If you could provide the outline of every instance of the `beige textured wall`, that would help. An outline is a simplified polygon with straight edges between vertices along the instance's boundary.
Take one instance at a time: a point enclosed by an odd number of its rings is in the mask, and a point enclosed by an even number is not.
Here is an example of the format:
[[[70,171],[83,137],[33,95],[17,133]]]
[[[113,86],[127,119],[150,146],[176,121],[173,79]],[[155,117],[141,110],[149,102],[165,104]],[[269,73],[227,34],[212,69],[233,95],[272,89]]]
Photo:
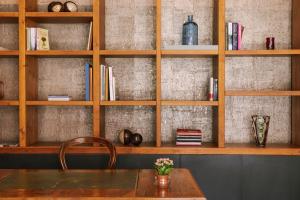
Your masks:
[[[291,0],[226,0],[226,21],[239,21],[246,27],[243,41],[245,49],[264,49],[265,37],[275,36],[277,48],[289,48],[291,44]],[[289,143],[291,134],[290,119],[290,97],[226,97],[226,143],[247,143],[254,140],[251,134],[251,115],[259,113],[271,115],[269,142],[276,143]],[[155,49],[155,0],[106,0],[106,49]],[[291,72],[291,61],[289,57],[240,57],[226,58],[226,89],[288,89],[292,86],[290,80]],[[174,58],[164,57],[162,61],[162,99],[199,100],[206,100],[208,79],[211,75],[213,66],[211,58]],[[162,0],[162,46],[176,44],[180,44],[182,25],[189,14],[194,14],[194,20],[199,24],[199,44],[212,44],[213,27],[213,0],[174,0]],[[84,99],[84,64],[90,59],[76,59],[42,58],[38,60],[39,66],[39,99],[46,99],[48,94],[68,94],[78,101]],[[155,59],[147,58],[107,58],[105,62],[114,67],[114,73],[117,79],[117,97],[122,100],[137,99],[155,99]],[[39,107],[39,141],[60,141],[81,135],[91,135],[92,114],[91,109],[80,107],[63,108],[55,107]],[[154,141],[155,123],[155,110],[148,107],[106,107],[105,130],[107,137],[116,142],[118,133],[123,127],[142,133],[146,142]],[[162,112],[162,141],[167,142],[173,140],[176,128],[201,128],[204,133],[204,141],[211,141],[214,136],[212,128],[213,115],[210,107],[163,107]],[[85,49],[88,32],[88,24],[40,24],[50,30],[51,49]],[[8,81],[9,98],[17,98],[17,66],[17,61],[12,59],[0,58],[0,78]],[[9,111],[14,114],[7,115],[8,108],[0,107],[1,139],[6,141],[17,140],[17,111]],[[18,49],[18,41],[17,25],[5,24],[0,24],[0,46]],[[17,10],[14,1],[8,1],[0,0],[0,11],[11,10]],[[78,0],[80,11],[86,11],[91,9],[91,0]],[[39,0],[39,11],[45,11],[50,0]],[[12,121],[12,123],[2,123],[7,121]]]

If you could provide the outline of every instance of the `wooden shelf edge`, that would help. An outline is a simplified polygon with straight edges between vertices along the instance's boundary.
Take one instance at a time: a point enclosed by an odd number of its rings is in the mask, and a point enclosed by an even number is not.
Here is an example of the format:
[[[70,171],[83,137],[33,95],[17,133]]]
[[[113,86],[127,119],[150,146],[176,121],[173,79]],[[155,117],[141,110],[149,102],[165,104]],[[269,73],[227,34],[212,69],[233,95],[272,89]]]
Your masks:
[[[93,102],[91,101],[26,101],[26,105],[31,106],[93,106]]]
[[[0,56],[18,56],[19,55],[19,51],[17,50],[0,50]]]
[[[19,101],[13,100],[1,100],[0,102],[0,106],[18,106],[19,105]]]
[[[217,101],[173,101],[163,100],[162,102],[161,100],[161,105],[166,106],[218,106],[219,104],[219,102]]]
[[[51,17],[49,18],[53,17],[57,18],[58,17],[82,17],[80,18],[88,17],[92,18],[93,16],[93,12],[57,12],[26,12],[25,15],[27,17]]]
[[[19,13],[17,12],[0,12],[0,18],[18,18],[19,17]]]
[[[102,106],[156,106],[156,101],[101,101],[100,104]]]
[[[298,49],[284,49],[280,50],[241,50],[225,51],[225,55],[230,56],[265,56],[288,55],[300,55],[300,50]]]
[[[271,155],[300,156],[300,147],[296,148],[282,147],[278,147],[274,148],[270,147],[263,148],[255,147],[225,147],[225,148],[198,146],[200,147],[178,147],[175,146],[171,147],[116,147],[117,154],[166,154],[174,155],[172,154],[191,155],[253,155]],[[59,146],[36,146],[32,147],[8,147],[0,148],[0,153],[13,154],[57,154],[59,150]],[[103,147],[73,147],[69,149],[69,153],[76,154],[99,154],[108,153],[107,149]]]
[[[161,54],[164,55],[175,55],[173,56],[177,55],[179,56],[182,55],[209,55],[207,56],[212,55],[218,55],[218,50],[161,50]]]
[[[38,51],[26,51],[26,55],[31,56],[91,56],[93,55],[93,51],[83,50],[54,50],[44,51],[40,51],[36,50]]]
[[[156,54],[156,50],[100,50],[99,53],[100,55],[113,56],[147,56],[151,55],[155,56]]]
[[[225,92],[225,96],[300,96],[300,91],[286,91],[266,90],[254,91],[256,90],[229,90]]]

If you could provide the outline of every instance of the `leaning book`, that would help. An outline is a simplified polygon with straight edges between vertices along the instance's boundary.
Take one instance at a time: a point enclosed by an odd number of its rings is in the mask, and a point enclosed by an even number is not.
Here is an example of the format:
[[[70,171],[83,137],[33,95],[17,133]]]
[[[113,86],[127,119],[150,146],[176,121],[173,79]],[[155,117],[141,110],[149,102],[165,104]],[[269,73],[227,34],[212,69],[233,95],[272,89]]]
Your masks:
[[[37,40],[36,38],[37,46],[37,50],[50,50],[49,43],[49,41],[48,30],[40,28],[37,28],[36,34]]]

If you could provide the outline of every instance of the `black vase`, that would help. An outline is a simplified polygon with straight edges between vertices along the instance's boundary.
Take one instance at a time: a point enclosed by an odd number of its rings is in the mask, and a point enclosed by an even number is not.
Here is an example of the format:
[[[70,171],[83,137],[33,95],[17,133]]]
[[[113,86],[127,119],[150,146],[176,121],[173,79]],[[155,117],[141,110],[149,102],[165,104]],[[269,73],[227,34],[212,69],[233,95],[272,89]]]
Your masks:
[[[133,146],[138,146],[142,143],[143,139],[143,138],[140,134],[136,133],[132,135],[131,138],[131,144],[135,145]]]
[[[193,21],[193,15],[189,15],[188,17],[188,21],[184,23],[183,27],[182,38],[182,44],[185,45],[198,45],[198,25],[194,22]]]

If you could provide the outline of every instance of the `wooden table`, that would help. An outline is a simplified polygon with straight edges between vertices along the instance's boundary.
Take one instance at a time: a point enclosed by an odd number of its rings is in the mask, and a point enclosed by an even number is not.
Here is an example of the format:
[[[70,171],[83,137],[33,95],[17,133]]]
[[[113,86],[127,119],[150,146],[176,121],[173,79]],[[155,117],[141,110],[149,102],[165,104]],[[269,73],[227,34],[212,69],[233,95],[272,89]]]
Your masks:
[[[38,199],[118,199],[126,200],[133,199],[183,199],[204,200],[206,199],[188,169],[174,169],[171,175],[171,181],[168,189],[159,189],[155,183],[154,170],[149,170],[143,169],[141,170],[71,170],[67,171],[55,170],[0,170],[0,199],[29,199],[33,200]]]

